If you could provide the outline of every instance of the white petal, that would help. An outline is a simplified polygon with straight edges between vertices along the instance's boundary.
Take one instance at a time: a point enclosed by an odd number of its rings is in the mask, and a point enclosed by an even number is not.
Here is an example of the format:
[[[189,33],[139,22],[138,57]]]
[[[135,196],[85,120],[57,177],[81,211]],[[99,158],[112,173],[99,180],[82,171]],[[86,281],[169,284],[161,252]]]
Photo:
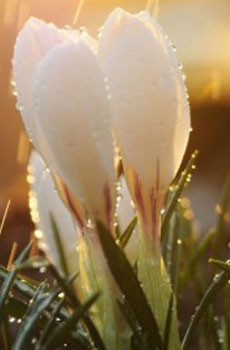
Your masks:
[[[39,221],[36,225],[39,242],[40,247],[59,270],[63,272],[59,254],[54,237],[50,219],[50,213],[52,213],[59,230],[62,245],[67,264],[68,274],[71,275],[77,271],[78,265],[78,260],[76,247],[77,245],[77,236],[76,227],[71,216],[59,197],[55,189],[54,183],[50,174],[45,168],[45,164],[40,156],[36,152],[32,152],[29,164],[29,171],[34,177],[35,182],[31,184],[30,199],[30,206],[33,218],[33,210],[39,212]]]
[[[99,44],[99,59],[107,77],[109,86],[111,90],[113,123],[123,159],[126,163],[131,164],[139,176],[142,183],[149,189],[156,186],[158,175],[160,179],[160,190],[165,191],[178,169],[185,151],[189,136],[190,122],[190,115],[183,78],[174,51],[159,24],[145,12],[136,15],[132,15],[120,9],[116,9],[106,20]]]
[[[135,210],[133,206],[130,194],[124,177],[122,176],[120,181],[120,185],[121,189],[119,192],[120,192],[121,198],[119,202],[118,203],[117,213],[118,215],[121,232],[124,232],[128,225],[135,215]]]
[[[58,46],[48,54],[38,67],[34,78],[32,96],[34,103],[34,111],[61,172],[61,176],[74,193],[86,206],[96,216],[105,211],[105,203],[102,197],[106,187],[111,185],[115,178],[112,139],[109,123],[110,115],[103,75],[100,70],[94,51],[89,45],[88,41],[81,38],[78,43],[64,44]]]
[[[25,25],[18,35],[14,49],[13,66],[13,75],[17,97],[17,106],[21,113],[27,131],[36,148],[42,153],[45,158],[49,158],[49,156],[43,153],[47,152],[47,145],[38,127],[32,111],[30,96],[31,83],[33,76],[38,64],[47,53],[58,44],[63,42],[77,40],[78,36],[78,31],[59,30],[52,24],[48,24],[38,19],[31,17],[26,23]]]

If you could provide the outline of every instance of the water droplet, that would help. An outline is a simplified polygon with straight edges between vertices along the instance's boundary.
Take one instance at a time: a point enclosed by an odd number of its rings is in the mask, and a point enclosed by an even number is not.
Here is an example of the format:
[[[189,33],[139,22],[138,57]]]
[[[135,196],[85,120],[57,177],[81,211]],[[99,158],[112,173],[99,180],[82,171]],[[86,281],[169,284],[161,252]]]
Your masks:
[[[220,279],[220,275],[218,274],[216,274],[213,279],[214,284],[215,283],[218,283]]]
[[[47,270],[45,266],[42,266],[39,270],[40,273],[42,274],[46,272]]]

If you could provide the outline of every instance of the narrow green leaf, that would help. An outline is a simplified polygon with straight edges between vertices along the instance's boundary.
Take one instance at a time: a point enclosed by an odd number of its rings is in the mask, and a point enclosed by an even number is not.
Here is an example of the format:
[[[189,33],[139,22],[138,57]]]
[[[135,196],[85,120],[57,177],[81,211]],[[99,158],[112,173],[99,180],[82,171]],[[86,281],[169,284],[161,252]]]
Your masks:
[[[181,350],[185,350],[190,349],[190,344],[192,337],[192,336],[198,325],[200,321],[205,314],[205,313],[209,306],[213,303],[214,299],[219,291],[222,290],[230,278],[230,274],[228,270],[228,272],[224,271],[219,274],[214,276],[213,282],[208,289],[202,299],[199,305],[196,309],[196,311],[190,322],[186,332],[182,343]]]
[[[174,292],[175,296],[177,294],[178,270],[178,251],[179,247],[178,243],[180,228],[180,221],[179,212],[177,211],[175,215],[175,223],[172,232],[172,244],[171,253],[170,276],[172,288]]]
[[[5,312],[4,312],[1,324],[1,328],[2,338],[4,346],[4,350],[11,350],[11,346],[12,342],[10,328],[8,318],[8,314]]]
[[[172,197],[168,207],[165,213],[162,225],[161,235],[161,239],[163,244],[163,249],[166,249],[167,241],[168,241],[168,237],[167,235],[169,231],[168,229],[170,221],[171,218],[176,206],[177,202],[180,197],[185,186],[187,182],[188,177],[192,170],[194,166],[195,161],[198,155],[198,151],[196,150],[192,155],[185,169],[182,173],[179,181],[173,196]]]
[[[97,230],[99,239],[106,258],[111,271],[119,287],[124,294],[138,321],[144,332],[148,334],[149,339],[151,340],[153,346],[160,348],[162,347],[162,341],[157,323],[149,305],[146,299],[145,295],[137,278],[135,274],[122,249],[117,246],[112,237],[102,223],[97,222]]]
[[[124,248],[127,244],[136,226],[137,222],[137,217],[135,216],[130,222],[125,230],[120,237],[118,241],[118,243],[120,246]]]
[[[169,302],[169,303],[167,315],[165,326],[163,341],[163,350],[170,350],[169,347],[169,342],[171,330],[172,318],[173,312],[173,308],[174,296],[172,292]]]
[[[42,344],[44,344],[44,343],[49,335],[49,332],[52,332],[52,328],[56,321],[57,315],[58,317],[59,312],[62,307],[64,303],[64,299],[62,298],[57,304],[55,308],[53,309],[49,319],[48,320],[43,329],[43,332],[39,340],[36,345],[36,348],[39,349],[41,348]]]
[[[118,304],[119,307],[124,317],[132,330],[134,334],[137,339],[141,340],[141,334],[138,323],[137,323],[135,315],[134,315],[132,310],[126,301],[122,303],[121,301],[117,300]]]
[[[230,261],[226,262],[221,261],[216,259],[211,259],[213,258],[209,259],[209,263],[210,263],[223,270],[230,273]]]
[[[69,285],[72,281],[73,277],[77,276],[77,274],[74,276],[67,279],[63,278],[52,264],[51,265],[50,263],[49,268],[54,277],[57,281],[59,285],[62,289],[71,305],[74,307],[79,307],[82,305],[81,304],[77,297],[73,292]],[[92,321],[88,315],[84,315],[83,318],[85,324],[96,347],[100,350],[105,350],[105,346],[103,341],[97,329]]]
[[[22,350],[30,349],[30,341],[31,335],[40,317],[61,291],[60,288],[54,288],[53,291],[48,294],[44,294],[37,299],[36,306],[34,307],[33,314],[30,314],[29,317],[25,321],[23,328],[21,327],[18,333],[18,336],[13,346],[13,350],[19,350],[24,349]]]
[[[48,267],[49,265],[49,261],[43,257],[39,256],[35,256],[22,263],[17,266],[18,270],[31,269],[40,269],[42,267]]]
[[[4,306],[7,298],[12,286],[18,272],[17,267],[26,257],[28,254],[32,246],[32,242],[31,241],[15,261],[15,266],[16,266],[13,270],[9,272],[4,281],[1,288],[0,293],[0,321],[1,321],[4,310]]]
[[[82,305],[74,311],[74,312],[66,322],[58,327],[54,332],[42,349],[43,350],[51,350],[55,349],[62,344],[64,340],[68,337],[68,335],[71,331],[75,329],[76,325],[78,322],[89,309],[99,296],[99,293],[97,293],[91,297]]]

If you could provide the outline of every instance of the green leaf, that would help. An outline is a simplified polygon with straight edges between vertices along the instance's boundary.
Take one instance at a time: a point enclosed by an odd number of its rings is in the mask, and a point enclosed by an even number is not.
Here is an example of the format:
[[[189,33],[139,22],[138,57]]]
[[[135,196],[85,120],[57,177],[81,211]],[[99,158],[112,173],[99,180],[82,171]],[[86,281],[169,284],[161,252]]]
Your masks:
[[[56,328],[56,329],[52,335],[42,349],[43,350],[51,350],[55,349],[62,344],[65,339],[68,338],[68,334],[73,330],[75,329],[76,325],[78,322],[84,315],[89,309],[99,296],[99,293],[96,293],[96,294],[89,298],[84,304],[77,308],[71,316],[67,319],[65,323]]]
[[[177,202],[180,197],[185,186],[187,182],[188,177],[192,170],[194,166],[195,161],[198,155],[198,151],[195,151],[192,155],[185,169],[182,173],[179,181],[175,191],[172,197],[168,207],[165,213],[163,223],[162,222],[161,238],[163,245],[163,253],[164,251],[165,253],[168,240],[168,236],[170,220],[174,211],[175,211],[176,206]],[[164,253],[163,256],[165,255]]]
[[[60,288],[55,288],[48,294],[44,293],[46,294],[41,295],[37,298],[36,303],[33,308],[33,313],[29,315],[29,317],[25,319],[25,321],[23,325],[20,329],[18,333],[18,336],[13,346],[13,350],[29,349],[31,336],[39,320],[43,313],[53,301],[61,291]]]
[[[49,332],[52,332],[52,328],[56,322],[56,317],[58,316],[59,312],[62,307],[64,303],[64,298],[62,298],[57,304],[55,308],[53,309],[49,319],[48,320],[43,329],[43,332],[39,340],[36,345],[36,348],[39,349],[41,348],[42,344],[44,344],[45,341],[49,335]]]
[[[51,265],[50,263],[49,268],[54,277],[57,281],[59,285],[62,289],[71,305],[74,307],[79,307],[82,305],[81,304],[77,297],[73,292],[69,285],[72,281],[74,276],[67,279],[63,278],[52,264]],[[103,341],[98,331],[93,322],[88,315],[84,315],[83,318],[85,324],[95,345],[98,349],[99,350],[105,350],[105,346]]]
[[[169,347],[169,342],[171,330],[172,319],[173,313],[173,308],[174,296],[172,292],[169,302],[169,303],[167,315],[165,327],[163,341],[163,350],[170,350]]]
[[[125,230],[120,237],[118,241],[118,243],[120,246],[124,248],[127,244],[136,226],[137,222],[137,217],[135,216],[130,222]]]
[[[1,324],[1,328],[2,338],[4,346],[4,350],[10,350],[11,348],[11,342],[12,344],[10,329],[9,325],[8,316],[7,312],[4,312],[3,317]]]
[[[135,316],[132,310],[128,304],[127,301],[122,302],[118,300],[117,299],[118,305],[123,315],[133,332],[135,337],[140,343],[141,337],[141,333]]]
[[[160,348],[162,347],[162,341],[157,323],[149,305],[146,299],[145,295],[137,278],[135,274],[122,249],[117,246],[112,237],[102,223],[96,222],[97,230],[99,239],[106,258],[111,271],[119,287],[124,294],[138,321],[144,332],[148,333],[148,336],[151,341],[153,346]]]
[[[15,269],[9,272],[6,277],[2,285],[0,292],[0,321],[1,321],[3,314],[4,310],[4,306],[8,297],[10,291],[15,279],[18,272],[17,267],[26,257],[30,251],[30,250],[32,246],[32,242],[31,241],[15,261]]]
[[[172,288],[174,292],[175,296],[177,293],[178,271],[178,258],[179,254],[178,253],[179,247],[178,243],[180,228],[180,215],[177,209],[177,211],[175,214],[175,221],[174,226],[172,232],[172,244],[171,253],[170,276]]]
[[[196,309],[196,311],[190,322],[182,342],[181,350],[185,350],[190,349],[190,344],[192,337],[192,336],[198,325],[200,321],[203,317],[205,313],[208,308],[213,302],[218,292],[224,288],[230,277],[230,275],[229,271],[224,271],[219,274],[214,276],[213,282],[208,289],[202,299],[199,305]]]

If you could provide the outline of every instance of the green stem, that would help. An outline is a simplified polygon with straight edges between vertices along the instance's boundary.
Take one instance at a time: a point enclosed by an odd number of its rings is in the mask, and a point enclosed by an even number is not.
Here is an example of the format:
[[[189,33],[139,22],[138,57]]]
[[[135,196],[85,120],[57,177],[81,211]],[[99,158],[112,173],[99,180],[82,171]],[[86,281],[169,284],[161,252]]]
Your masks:
[[[153,312],[158,324],[162,336],[163,336],[167,319],[168,307],[172,293],[172,289],[170,284],[169,279],[161,254],[159,236],[155,238],[155,242],[149,238],[149,234],[146,233],[142,225],[140,225],[139,234],[139,241],[140,249],[138,261],[138,276],[143,286],[143,290],[144,290]],[[175,299],[172,316],[172,321],[170,329],[169,344],[169,349],[176,350],[180,348],[180,343],[179,339],[177,318],[175,306]]]

